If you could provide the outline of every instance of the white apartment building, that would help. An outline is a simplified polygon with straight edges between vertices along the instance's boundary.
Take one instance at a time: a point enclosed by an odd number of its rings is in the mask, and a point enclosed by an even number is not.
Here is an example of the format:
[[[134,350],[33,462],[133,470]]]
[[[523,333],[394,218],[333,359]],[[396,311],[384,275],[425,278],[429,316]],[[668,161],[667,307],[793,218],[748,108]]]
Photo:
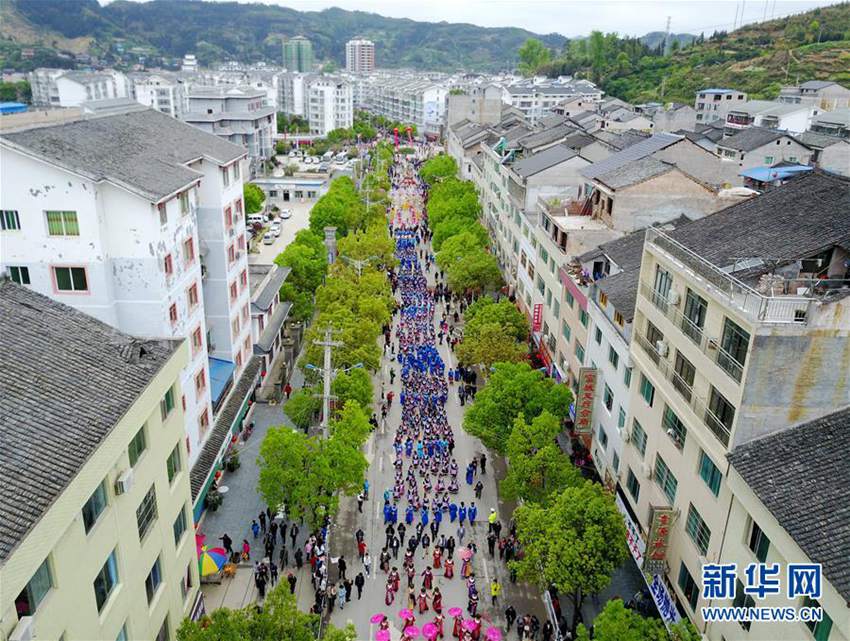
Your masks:
[[[603,93],[595,84],[586,80],[568,81],[532,79],[511,84],[504,86],[502,100],[521,111],[531,124],[535,124],[542,118],[550,114],[557,105],[571,99],[582,98],[592,102],[596,102],[602,99]]]
[[[354,39],[346,42],[346,71],[353,73],[371,73],[375,68],[375,46],[372,41],[365,39]]]
[[[245,86],[194,86],[187,92],[187,110],[182,117],[184,121],[202,130],[247,149],[253,170],[261,161],[269,159],[273,155],[274,137],[277,127],[275,108],[266,104],[267,95],[265,91]]]
[[[342,128],[351,128],[353,124],[353,99],[351,83],[341,78],[323,75],[311,77],[306,84],[305,101],[305,114],[309,122],[311,135],[325,135],[332,130]]]
[[[741,129],[754,126],[780,130],[792,133],[801,133],[808,130],[813,116],[819,114],[819,109],[806,104],[783,103],[761,100],[753,100],[731,107],[727,110],[725,133],[730,135]]]
[[[245,150],[151,109],[2,134],[0,141],[3,157],[0,246],[0,265],[17,282],[89,314],[120,330],[137,336],[187,338],[190,344],[189,362],[180,374],[189,464],[195,463],[210,432],[215,409],[252,354],[240,162],[245,158]]]
[[[294,72],[283,72],[276,75],[276,79],[278,94],[278,109],[285,114],[289,116],[293,116],[305,117],[306,113],[306,107],[307,85],[312,74],[305,74]]]
[[[781,431],[787,425],[812,420],[849,402],[847,346],[850,336],[848,252],[843,243],[847,233],[848,179],[815,171],[759,196],[668,232],[648,228],[641,263],[630,351],[634,367],[629,401],[628,436],[621,462],[620,479],[628,509],[647,540],[653,513],[665,512],[674,521],[666,546],[661,548],[653,565],[677,597],[681,611],[705,632],[700,607],[707,604],[700,591],[702,564],[719,560],[725,539],[742,540],[745,524],[734,520],[728,455]],[[795,483],[808,483],[807,471],[795,467]],[[776,471],[782,463],[772,457],[758,463]]]
[[[433,81],[426,77],[387,73],[371,75],[366,90],[366,107],[368,111],[402,123],[410,123],[416,125],[419,134],[440,134],[445,123],[448,88],[444,85]]]
[[[120,72],[113,70],[94,72],[72,71],[41,68],[29,73],[32,90],[33,105],[39,107],[79,107],[82,102],[129,97],[131,89],[126,76]]]
[[[173,77],[162,74],[140,74],[133,77],[133,83],[135,98],[137,102],[178,119],[181,119],[187,108],[185,88],[184,84]]]
[[[748,94],[736,90],[725,88],[708,88],[696,92],[694,107],[696,114],[696,123],[701,124],[707,124],[719,120],[725,121],[729,110],[746,102]]]
[[[174,639],[183,618],[197,617],[199,574],[192,524],[187,454],[182,435],[181,372],[190,355],[186,340],[140,339],[118,331],[95,318],[5,279],[0,279],[0,375],[5,416],[0,424],[5,479],[0,519],[0,634],[5,639]]]

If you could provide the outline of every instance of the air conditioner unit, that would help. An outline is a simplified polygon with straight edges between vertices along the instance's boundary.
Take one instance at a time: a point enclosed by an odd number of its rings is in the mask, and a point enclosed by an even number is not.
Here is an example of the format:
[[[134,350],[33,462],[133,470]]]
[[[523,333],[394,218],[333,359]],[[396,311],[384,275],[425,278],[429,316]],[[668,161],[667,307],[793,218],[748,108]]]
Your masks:
[[[18,622],[16,626],[11,633],[9,637],[9,641],[30,641],[35,637],[34,624],[34,618],[31,616],[23,616]]]
[[[232,227],[228,228],[228,235],[231,237],[233,237],[235,233],[235,231],[233,227],[231,226]]]
[[[667,302],[672,305],[678,305],[680,298],[680,293],[676,290],[670,290],[667,295]]]
[[[655,348],[658,355],[662,357],[666,357],[668,353],[668,347],[666,341],[660,340],[656,342]]]
[[[634,367],[634,363],[630,352],[627,352],[623,360],[624,360],[624,365],[626,368],[630,368],[630,369]]]
[[[129,492],[133,485],[134,479],[134,473],[132,468],[129,468],[120,474],[115,483],[115,491],[118,496]]]
[[[623,442],[627,443],[631,441],[632,434],[630,429],[628,426],[624,426],[621,433],[622,435]]]
[[[709,338],[707,342],[707,346],[709,350],[710,349],[715,350],[719,348],[720,344],[720,340],[718,339],[713,338]]]
[[[641,474],[647,479],[651,479],[653,471],[651,467],[644,462],[640,467]]]

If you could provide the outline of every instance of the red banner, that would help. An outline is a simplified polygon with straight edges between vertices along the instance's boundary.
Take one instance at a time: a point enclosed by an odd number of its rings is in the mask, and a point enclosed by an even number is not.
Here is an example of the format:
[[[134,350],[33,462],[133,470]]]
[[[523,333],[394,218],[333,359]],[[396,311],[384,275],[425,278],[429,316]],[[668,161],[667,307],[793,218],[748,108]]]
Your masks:
[[[542,327],[542,323],[543,303],[540,304],[535,304],[533,310],[533,323],[532,328],[534,332],[540,332]]]

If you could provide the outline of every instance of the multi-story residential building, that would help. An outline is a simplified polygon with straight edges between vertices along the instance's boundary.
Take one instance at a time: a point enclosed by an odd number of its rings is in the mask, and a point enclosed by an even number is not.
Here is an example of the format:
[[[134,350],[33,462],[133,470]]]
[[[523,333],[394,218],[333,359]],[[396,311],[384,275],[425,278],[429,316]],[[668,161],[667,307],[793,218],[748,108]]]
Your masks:
[[[252,170],[264,160],[269,159],[273,153],[273,142],[277,126],[275,108],[266,104],[267,92],[249,87],[222,86],[206,87],[194,86],[187,92],[187,110],[182,117],[184,121],[204,131],[246,148],[252,165]]]
[[[354,39],[346,42],[346,71],[353,73],[371,73],[375,68],[375,45],[372,41],[365,39]]]
[[[308,72],[312,71],[314,64],[314,59],[312,42],[303,36],[296,36],[296,37],[285,39],[282,44],[283,66],[286,71],[293,72]]]
[[[3,134],[0,138],[4,162],[0,202],[4,218],[0,240],[0,264],[16,281],[134,335],[189,338],[190,358],[181,375],[182,398],[177,400],[185,412],[185,436],[191,465],[197,464],[229,390],[243,378],[252,354],[241,162],[245,159],[245,150],[151,109]]]
[[[143,105],[147,106],[167,114],[175,118],[181,119],[186,110],[186,96],[184,84],[175,77],[169,74],[138,74],[132,77],[135,97],[136,101]]]
[[[323,75],[310,77],[306,82],[305,101],[305,114],[310,126],[310,133],[316,135],[325,135],[334,129],[349,128],[353,127],[353,102],[352,87],[349,82],[341,78],[330,76]]]
[[[130,89],[128,80],[121,72],[110,70],[99,72],[70,71],[55,69],[40,68],[28,74],[32,89],[32,104],[39,107],[78,107],[82,103],[88,101],[128,97]]]
[[[742,594],[747,565],[758,562],[777,563],[784,569],[788,563],[819,563],[822,568],[821,597],[815,601],[802,596],[790,602],[786,596],[788,585],[784,585],[781,594],[767,596],[757,604],[764,607],[819,606],[824,610],[822,620],[809,622],[726,622],[709,624],[706,637],[712,641],[739,638],[789,640],[806,639],[844,641],[850,638],[850,613],[847,606],[850,601],[850,555],[846,524],[850,521],[850,507],[846,499],[850,490],[850,471],[844,454],[850,444],[850,410],[846,406],[825,416],[788,426],[773,434],[738,447],[730,455],[726,479],[732,496],[727,528],[720,552],[720,563],[737,563],[738,580],[736,600],[714,601],[719,605],[750,605],[746,594]]]
[[[812,117],[820,113],[818,109],[806,104],[797,104],[783,103],[761,100],[753,100],[730,107],[726,116],[725,134],[729,136],[744,128],[755,126],[780,130],[793,133],[802,133],[809,128]]]
[[[822,113],[813,117],[810,129],[814,132],[822,134],[832,135],[842,138],[850,138],[850,107]]]
[[[782,87],[777,100],[782,103],[795,104],[805,104],[820,110],[829,111],[850,108],[850,89],[844,87],[836,82],[812,80],[805,82],[798,86],[790,86]]]
[[[736,107],[746,102],[747,93],[725,88],[708,88],[696,92],[694,107],[696,114],[696,124],[707,124],[719,120],[725,122],[727,114],[731,108]]]
[[[844,248],[850,192],[849,180],[815,170],[769,192],[668,232],[648,228],[642,256],[630,351],[634,369],[629,401],[628,446],[623,449],[620,477],[629,514],[645,538],[656,538],[650,527],[654,516],[665,515],[674,525],[646,571],[659,574],[676,594],[683,612],[705,631],[699,607],[706,604],[699,590],[702,563],[719,560],[723,541],[740,534],[729,513],[733,503],[727,455],[740,447],[768,438],[790,424],[808,421],[835,410],[849,395],[847,348],[850,339],[848,251]],[[773,460],[764,469],[776,473]]]
[[[263,371],[271,372],[276,362],[283,353],[284,341],[284,325],[292,307],[291,302],[280,300],[280,289],[290,272],[289,268],[271,264],[255,264],[249,266],[249,280],[251,287],[251,322],[254,345],[254,353],[260,357]],[[287,361],[294,362],[291,354]]]
[[[369,84],[366,90],[366,107],[370,112],[378,114],[397,122],[415,124],[420,134],[440,134],[445,123],[447,88],[444,84],[434,82],[427,78],[390,73],[372,74],[369,80]]]
[[[502,100],[502,89],[493,83],[480,87],[473,87],[467,90],[460,90],[450,91],[447,97],[447,108],[446,123],[449,127],[464,120],[481,125],[497,125],[501,119],[504,104]]]
[[[723,161],[735,163],[744,171],[755,167],[772,166],[781,162],[808,164],[812,157],[812,150],[800,142],[799,138],[778,130],[759,127],[750,127],[738,131],[734,134],[717,142],[717,153]]]
[[[194,73],[199,71],[199,64],[197,59],[195,55],[191,54],[185,54],[181,62],[181,71],[185,72]]]
[[[555,80],[533,79],[510,84],[503,88],[503,101],[519,109],[532,125],[539,120],[552,112],[556,105],[575,98],[582,98],[594,103],[602,99],[603,91],[592,82],[585,80],[579,80],[573,81],[568,78],[562,78]]]
[[[795,136],[795,140],[811,150],[811,162],[816,166],[826,171],[843,175],[850,176],[850,138],[844,138],[810,131]]]
[[[279,111],[289,116],[295,115],[301,117],[306,117],[307,97],[307,86],[310,80],[313,76],[309,74],[305,74],[290,72],[282,72],[276,76],[277,87],[278,91],[278,98],[277,102]]]
[[[5,639],[174,639],[182,620],[194,613],[200,580],[192,524],[187,452],[182,437],[181,373],[191,352],[186,340],[134,338],[91,316],[5,279],[0,280],[0,381],[3,391],[4,418],[0,424],[5,493],[0,510],[0,634]]]

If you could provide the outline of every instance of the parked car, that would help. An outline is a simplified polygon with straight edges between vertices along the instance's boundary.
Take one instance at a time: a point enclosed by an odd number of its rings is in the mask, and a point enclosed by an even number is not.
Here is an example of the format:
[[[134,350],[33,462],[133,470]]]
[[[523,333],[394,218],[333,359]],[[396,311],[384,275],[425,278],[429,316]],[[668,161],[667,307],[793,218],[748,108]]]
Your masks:
[[[325,172],[329,170],[330,166],[328,162],[323,162],[319,165],[319,169],[321,172]]]
[[[280,221],[276,221],[271,224],[270,233],[274,235],[275,238],[280,236],[282,228]]]
[[[263,244],[265,245],[269,245],[273,244],[275,240],[275,236],[270,232],[266,232],[263,238]]]
[[[264,215],[260,213],[254,213],[248,215],[247,219],[247,223],[252,225],[255,224],[263,224],[266,220]]]
[[[281,219],[286,220],[291,218],[292,214],[292,213],[291,209],[285,209],[281,210],[280,215]]]

